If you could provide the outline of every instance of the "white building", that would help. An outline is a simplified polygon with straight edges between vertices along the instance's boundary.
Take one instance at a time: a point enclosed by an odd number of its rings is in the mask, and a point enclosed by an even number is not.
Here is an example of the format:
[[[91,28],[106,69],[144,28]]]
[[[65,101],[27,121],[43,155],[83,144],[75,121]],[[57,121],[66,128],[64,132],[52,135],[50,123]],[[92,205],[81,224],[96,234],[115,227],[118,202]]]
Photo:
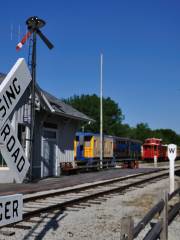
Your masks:
[[[74,142],[75,134],[80,124],[84,121],[93,121],[89,117],[73,108],[50,94],[44,91],[37,86],[36,89],[36,111],[35,126],[34,149],[34,153],[32,167],[32,174],[33,178],[41,178],[53,176],[60,176],[61,172],[62,163],[70,162],[74,167]],[[17,104],[16,108],[13,112],[10,117],[12,125],[20,141],[24,148],[29,144],[26,143],[30,140],[26,138],[26,130],[30,125],[31,120],[30,117],[30,104],[28,104],[30,92],[28,88],[19,103]],[[0,183],[5,182],[13,182],[13,179],[12,175],[3,160],[1,158],[0,163]],[[0,83],[2,82],[6,75],[0,74]]]

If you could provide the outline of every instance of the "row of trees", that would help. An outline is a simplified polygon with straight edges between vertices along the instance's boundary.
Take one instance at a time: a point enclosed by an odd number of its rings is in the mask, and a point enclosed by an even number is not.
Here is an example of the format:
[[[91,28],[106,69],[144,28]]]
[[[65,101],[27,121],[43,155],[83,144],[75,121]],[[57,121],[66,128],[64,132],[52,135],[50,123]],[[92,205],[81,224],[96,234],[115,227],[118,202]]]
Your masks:
[[[163,142],[167,144],[172,143],[180,145],[180,136],[174,131],[170,129],[159,129],[153,130],[149,127],[147,123],[140,123],[135,126],[137,127],[131,127],[127,124],[123,124],[124,116],[122,112],[117,103],[109,97],[103,99],[103,130],[104,134],[125,137],[129,137],[134,139],[138,139],[142,141],[147,138],[154,137],[163,139]],[[93,94],[94,95],[83,95],[79,96],[75,95],[74,96],[64,100],[64,101],[85,114],[95,120],[95,122],[92,122],[90,125],[86,124],[84,126],[84,131],[90,131],[95,133],[99,133],[100,119],[100,100],[97,95]],[[83,129],[78,129],[81,130]]]

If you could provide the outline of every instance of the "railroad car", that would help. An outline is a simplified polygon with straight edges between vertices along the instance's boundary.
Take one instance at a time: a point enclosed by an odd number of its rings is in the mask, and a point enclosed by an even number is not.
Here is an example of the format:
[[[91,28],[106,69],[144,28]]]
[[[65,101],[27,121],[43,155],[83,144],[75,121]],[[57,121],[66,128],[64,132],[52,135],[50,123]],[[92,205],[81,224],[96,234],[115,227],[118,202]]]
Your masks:
[[[157,157],[157,160],[162,161],[166,161],[168,160],[167,145],[162,144],[162,139],[152,138],[147,138],[142,146],[142,160],[149,161],[153,161],[155,156]],[[180,159],[180,148],[178,145],[177,147],[177,155],[176,159]]]
[[[138,167],[138,161],[141,157],[141,147],[142,143],[141,141],[128,138],[117,137],[113,137],[114,141],[113,151],[114,153],[114,157],[116,161],[116,162],[121,161],[123,161],[123,166],[126,168],[134,168]]]
[[[129,138],[115,137],[113,137],[114,141],[114,156],[116,159],[127,158],[135,158],[139,159],[141,155],[141,148],[142,142],[138,140],[134,140]]]
[[[100,154],[100,138],[99,134],[79,132],[77,133],[76,134],[76,138],[74,142],[74,154],[76,162],[79,165],[85,165],[83,164],[90,165],[95,165],[99,162]],[[103,156],[106,163],[113,159],[113,138],[110,136],[104,136],[103,141],[104,139],[104,143]]]
[[[180,147],[178,145],[177,148],[177,155],[176,160],[179,160],[180,158]]]
[[[133,140],[128,138],[124,138],[112,136],[108,136],[106,134],[103,138],[103,165],[108,166],[114,166],[117,161],[123,161],[124,163],[124,167],[138,167],[137,161],[140,157],[141,151],[141,146],[142,142],[137,140]],[[76,138],[74,144],[74,152],[75,160],[78,166],[81,165],[92,165],[96,166],[99,162],[100,156],[100,136],[99,134],[89,133],[84,133],[80,132],[76,134]]]
[[[143,145],[142,157],[142,161],[143,160],[151,161],[154,160],[155,155],[156,156],[158,160],[167,160],[167,145],[163,145],[162,143],[162,139],[154,138],[147,138],[149,139],[145,139],[145,141]]]

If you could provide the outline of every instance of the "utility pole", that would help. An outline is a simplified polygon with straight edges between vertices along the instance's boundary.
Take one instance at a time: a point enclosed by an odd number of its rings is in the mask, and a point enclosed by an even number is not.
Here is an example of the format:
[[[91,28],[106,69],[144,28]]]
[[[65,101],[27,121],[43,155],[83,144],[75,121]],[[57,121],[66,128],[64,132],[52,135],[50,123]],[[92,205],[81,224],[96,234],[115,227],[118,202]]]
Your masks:
[[[31,95],[31,127],[30,136],[31,140],[30,145],[30,181],[32,181],[32,174],[34,151],[34,138],[35,120],[35,95],[36,77],[36,31],[34,31],[33,34],[33,42],[32,59],[32,78]]]
[[[100,59],[100,169],[104,168],[103,167],[103,55],[101,52]]]
[[[31,35],[32,34],[33,35],[32,46],[32,53],[31,72],[32,76],[31,95],[31,127],[30,131],[28,127],[27,126],[26,136],[29,140],[29,134],[30,136],[30,144],[26,143],[26,155],[30,157],[30,173],[29,171],[30,176],[29,177],[31,181],[32,179],[33,160],[34,154],[35,145],[34,143],[35,139],[34,134],[35,136],[35,98],[36,78],[36,47],[37,35],[39,35],[39,36],[49,49],[52,49],[54,46],[40,30],[40,28],[44,27],[45,23],[45,21],[35,16],[32,17],[28,18],[26,22],[28,30],[28,31],[19,43],[17,44],[16,49],[17,50],[21,49]],[[28,155],[28,151],[29,149],[29,153]]]

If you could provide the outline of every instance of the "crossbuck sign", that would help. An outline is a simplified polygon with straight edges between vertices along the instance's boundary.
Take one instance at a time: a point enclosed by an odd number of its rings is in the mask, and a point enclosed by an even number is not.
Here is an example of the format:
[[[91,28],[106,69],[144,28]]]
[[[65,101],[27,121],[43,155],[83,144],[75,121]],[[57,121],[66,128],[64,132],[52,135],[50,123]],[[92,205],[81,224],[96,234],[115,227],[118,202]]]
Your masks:
[[[30,83],[31,79],[31,75],[27,66],[24,59],[20,57],[17,61],[0,86],[0,141],[3,145],[0,150],[2,155],[15,178],[16,182],[21,183],[23,180],[29,168],[29,162],[25,155],[24,151],[14,131],[11,126],[10,122],[8,119],[10,115],[19,101],[26,89]]]
[[[0,197],[0,227],[5,226],[5,225],[20,221],[22,220],[22,212],[23,202],[23,198],[22,194],[13,194],[15,195],[1,196]]]

